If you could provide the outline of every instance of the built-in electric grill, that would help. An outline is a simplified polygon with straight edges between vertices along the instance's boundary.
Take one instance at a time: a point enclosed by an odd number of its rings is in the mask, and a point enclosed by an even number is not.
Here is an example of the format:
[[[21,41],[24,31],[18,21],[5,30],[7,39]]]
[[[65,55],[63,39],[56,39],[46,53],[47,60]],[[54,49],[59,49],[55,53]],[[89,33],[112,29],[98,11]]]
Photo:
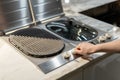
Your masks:
[[[47,73],[56,69],[75,59],[80,56],[73,55],[73,48],[79,43],[84,41],[91,42],[95,44],[103,42],[105,42],[107,38],[108,42],[110,40],[110,36],[106,37],[104,34],[106,33],[100,30],[96,29],[95,29],[81,22],[79,22],[80,17],[79,16],[69,17],[65,17],[62,9],[61,0],[10,0],[4,1],[6,0],[1,0],[0,3],[0,26],[1,24],[0,31],[0,35],[4,36],[5,35],[7,34],[8,36],[7,40],[17,49],[27,58],[40,68],[44,73]],[[55,19],[57,18],[55,17],[61,17],[59,18]],[[2,9],[6,9],[7,10],[2,10]]]
[[[64,47],[64,42],[55,36],[46,31],[42,29],[32,28],[28,28],[26,29],[22,29],[15,32],[10,35],[10,42],[15,45],[15,46],[21,50],[26,54],[34,57],[41,57],[39,58],[44,57],[49,57],[54,55],[60,53],[60,52]],[[57,43],[57,47],[56,45]]]

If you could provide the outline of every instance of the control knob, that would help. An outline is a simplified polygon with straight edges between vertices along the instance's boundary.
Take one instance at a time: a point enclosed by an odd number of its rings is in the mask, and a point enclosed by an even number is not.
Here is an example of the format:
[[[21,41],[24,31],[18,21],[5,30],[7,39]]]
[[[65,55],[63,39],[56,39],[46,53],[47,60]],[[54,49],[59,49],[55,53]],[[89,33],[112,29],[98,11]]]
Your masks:
[[[106,40],[106,36],[99,36],[98,41],[100,43],[107,41]]]
[[[67,52],[65,52],[63,55],[64,59],[68,59],[72,56]]]
[[[106,33],[105,36],[107,39],[111,39],[111,37],[113,36],[108,33]]]

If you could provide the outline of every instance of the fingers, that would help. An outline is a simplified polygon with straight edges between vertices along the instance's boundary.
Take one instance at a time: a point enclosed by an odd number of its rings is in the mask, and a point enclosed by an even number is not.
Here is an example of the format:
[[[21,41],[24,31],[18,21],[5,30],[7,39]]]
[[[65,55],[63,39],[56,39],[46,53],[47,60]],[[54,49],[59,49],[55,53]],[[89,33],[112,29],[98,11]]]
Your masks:
[[[82,53],[82,51],[78,49],[74,49],[75,51],[76,52],[73,54],[78,55],[82,58],[90,61],[93,59],[91,58],[90,58],[88,54]]]
[[[92,60],[89,56],[90,54],[94,52],[94,45],[90,43],[84,42],[83,42],[79,44],[75,47],[74,52],[74,54],[79,55],[84,59],[91,60]]]
[[[82,49],[78,48],[75,48],[73,54],[77,55],[84,59],[91,61],[92,59],[88,54],[84,53],[81,52],[83,52]]]
[[[75,48],[74,50],[74,54],[83,55],[81,56],[86,56],[88,54],[84,53],[84,51],[83,50],[79,48]]]

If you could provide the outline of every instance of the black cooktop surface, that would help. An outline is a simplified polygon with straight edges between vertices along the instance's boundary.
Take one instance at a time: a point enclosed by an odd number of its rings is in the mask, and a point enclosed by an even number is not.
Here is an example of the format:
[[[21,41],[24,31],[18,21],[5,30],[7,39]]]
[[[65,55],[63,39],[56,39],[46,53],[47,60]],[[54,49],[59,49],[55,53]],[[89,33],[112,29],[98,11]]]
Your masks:
[[[64,38],[71,40],[78,41],[87,41],[95,38],[96,36],[97,38],[98,33],[94,28],[90,27],[89,26],[76,21],[77,20],[71,19],[62,19],[60,20],[52,21],[47,24],[46,23],[46,28],[51,31],[63,37]]]

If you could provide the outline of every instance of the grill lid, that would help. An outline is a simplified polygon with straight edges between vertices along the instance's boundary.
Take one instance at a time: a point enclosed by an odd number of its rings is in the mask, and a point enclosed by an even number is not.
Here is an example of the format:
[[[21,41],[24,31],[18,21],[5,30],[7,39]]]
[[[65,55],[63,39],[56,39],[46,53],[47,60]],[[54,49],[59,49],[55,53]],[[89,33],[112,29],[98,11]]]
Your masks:
[[[41,21],[49,19],[55,17],[64,15],[63,11],[62,4],[61,0],[31,0],[32,5],[35,18],[36,21]]]
[[[36,26],[36,22],[38,22],[49,19],[55,17],[64,15],[63,11],[62,6],[61,0],[6,0],[8,1],[4,0],[0,0],[0,32],[2,31],[6,33],[6,32],[15,30],[16,29],[23,28],[24,26],[28,26],[32,24],[35,24]]]
[[[29,29],[25,29],[17,31],[11,34],[9,38],[11,43],[15,45],[16,46],[26,54],[31,56],[38,57],[48,57],[58,54],[64,47],[64,42],[55,36],[44,30],[40,29],[32,28],[27,28]]]
[[[19,28],[29,25],[33,22],[32,19],[29,7],[28,1],[26,0],[0,0],[0,31],[8,32],[9,31]]]

